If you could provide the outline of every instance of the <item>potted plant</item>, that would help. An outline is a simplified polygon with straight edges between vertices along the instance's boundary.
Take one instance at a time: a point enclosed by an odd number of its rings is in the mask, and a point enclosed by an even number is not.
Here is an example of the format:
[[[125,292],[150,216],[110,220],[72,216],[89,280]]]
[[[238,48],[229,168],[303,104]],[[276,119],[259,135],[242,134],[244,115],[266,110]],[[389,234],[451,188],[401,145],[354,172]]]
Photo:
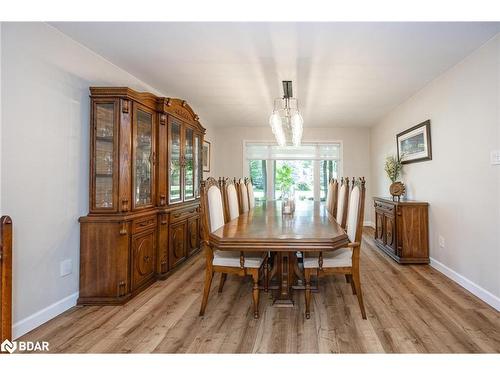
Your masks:
[[[398,180],[402,173],[403,165],[400,160],[395,156],[387,156],[385,163],[385,171],[392,183],[390,186],[390,193],[394,201],[397,196],[398,201],[400,200],[400,196],[404,195],[405,191],[405,187],[403,183]]]

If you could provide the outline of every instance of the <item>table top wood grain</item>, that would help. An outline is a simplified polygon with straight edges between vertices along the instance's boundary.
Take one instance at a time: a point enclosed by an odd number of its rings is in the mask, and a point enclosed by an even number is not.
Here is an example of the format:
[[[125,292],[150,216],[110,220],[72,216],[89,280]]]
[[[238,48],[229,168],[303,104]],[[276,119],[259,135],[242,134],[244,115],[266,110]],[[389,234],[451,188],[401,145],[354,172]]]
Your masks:
[[[280,202],[273,201],[259,203],[255,208],[224,225],[210,234],[210,241],[217,249],[224,250],[267,251],[323,251],[334,250],[347,245],[349,241],[345,232],[332,216],[328,212],[323,203],[308,201],[297,201],[295,212],[291,215],[282,215]]]

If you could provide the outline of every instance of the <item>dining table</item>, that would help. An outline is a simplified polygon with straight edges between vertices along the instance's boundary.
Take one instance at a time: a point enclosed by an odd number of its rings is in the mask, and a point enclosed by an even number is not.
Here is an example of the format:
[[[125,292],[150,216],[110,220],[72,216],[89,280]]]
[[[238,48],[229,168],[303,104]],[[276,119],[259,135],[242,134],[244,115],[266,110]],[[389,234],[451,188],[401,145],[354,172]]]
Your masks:
[[[266,201],[257,203],[252,209],[210,233],[210,241],[219,251],[268,252],[274,253],[274,262],[271,274],[278,282],[274,300],[274,304],[278,306],[293,306],[293,285],[300,272],[298,268],[297,253],[334,251],[347,245],[349,241],[345,231],[328,211],[322,202],[306,200],[295,202],[295,210],[290,214],[283,213],[281,201]]]

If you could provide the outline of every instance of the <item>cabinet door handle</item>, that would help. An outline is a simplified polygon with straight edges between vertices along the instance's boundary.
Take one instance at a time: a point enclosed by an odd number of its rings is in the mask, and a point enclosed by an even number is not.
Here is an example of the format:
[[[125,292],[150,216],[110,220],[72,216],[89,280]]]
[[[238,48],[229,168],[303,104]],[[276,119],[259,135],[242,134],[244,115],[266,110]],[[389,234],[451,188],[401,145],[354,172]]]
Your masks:
[[[177,218],[181,216],[183,214],[181,213],[177,213],[173,215],[175,219],[176,218]]]
[[[143,260],[146,262],[149,262],[150,258],[150,256],[144,256]]]
[[[166,194],[161,194],[160,197],[160,205],[162,206],[166,204]]]

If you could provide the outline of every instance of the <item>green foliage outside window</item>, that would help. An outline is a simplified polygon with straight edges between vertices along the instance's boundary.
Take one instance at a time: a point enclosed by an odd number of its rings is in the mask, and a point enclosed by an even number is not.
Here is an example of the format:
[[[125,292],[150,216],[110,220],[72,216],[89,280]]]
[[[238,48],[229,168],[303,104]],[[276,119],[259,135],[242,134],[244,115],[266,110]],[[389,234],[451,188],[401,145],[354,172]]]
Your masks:
[[[283,164],[281,167],[277,168],[276,173],[276,179],[275,183],[278,188],[283,191],[284,190],[289,190],[293,184],[292,172],[292,168],[291,166],[287,164]]]

